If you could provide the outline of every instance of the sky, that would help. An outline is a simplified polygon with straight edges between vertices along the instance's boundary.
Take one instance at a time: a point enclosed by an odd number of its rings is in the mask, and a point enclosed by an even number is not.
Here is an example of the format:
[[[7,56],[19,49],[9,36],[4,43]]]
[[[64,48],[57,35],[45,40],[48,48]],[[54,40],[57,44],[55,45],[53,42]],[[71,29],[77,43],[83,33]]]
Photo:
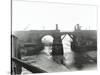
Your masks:
[[[24,0],[25,1],[21,0],[22,1],[17,0],[13,0],[12,5],[12,31],[29,30],[53,30],[55,29],[55,25],[58,24],[60,30],[63,31],[73,31],[76,24],[80,24],[80,27],[81,25],[82,29],[85,29],[96,30],[97,22],[97,10],[96,6],[82,5],[63,4],[57,3],[40,2],[35,2]]]

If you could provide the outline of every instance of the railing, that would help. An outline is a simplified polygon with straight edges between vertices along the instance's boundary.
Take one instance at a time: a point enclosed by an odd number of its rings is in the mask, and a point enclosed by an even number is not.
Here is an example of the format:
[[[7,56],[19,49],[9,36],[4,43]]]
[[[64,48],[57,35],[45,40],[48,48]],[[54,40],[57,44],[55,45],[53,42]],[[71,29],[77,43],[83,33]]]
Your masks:
[[[35,66],[28,64],[21,60],[15,57],[13,57],[10,59],[14,62],[16,63],[14,64],[19,64],[23,67],[29,71],[33,73],[47,73],[47,72]]]

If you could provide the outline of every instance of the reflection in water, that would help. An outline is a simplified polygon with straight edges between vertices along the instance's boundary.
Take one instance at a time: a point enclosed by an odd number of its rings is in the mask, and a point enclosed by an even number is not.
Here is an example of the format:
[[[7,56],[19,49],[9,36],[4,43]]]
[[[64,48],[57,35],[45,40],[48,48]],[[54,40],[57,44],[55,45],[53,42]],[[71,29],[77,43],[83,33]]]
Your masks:
[[[52,36],[44,36],[42,39],[42,43],[44,44],[44,48],[40,53],[39,55],[28,56],[27,58],[27,55],[24,59],[23,57],[23,60],[27,59],[28,63],[32,65],[36,66],[42,69],[47,71],[48,72],[61,72],[68,71],[83,70],[95,70],[96,68],[96,62],[94,65],[94,63],[83,64],[80,62],[84,61],[86,63],[86,62],[87,61],[83,60],[87,58],[82,59],[84,58],[80,58],[83,57],[81,54],[74,53],[71,49],[71,42],[73,41],[67,34],[64,39],[63,38],[62,42],[64,53],[64,64],[60,64],[55,62],[53,59],[51,54],[52,50],[52,46],[53,40]],[[95,51],[93,52],[92,53],[90,52],[85,53],[91,56],[94,57],[96,56],[96,52]],[[22,75],[23,74],[28,73],[27,70],[23,69]],[[82,64],[82,68],[79,68],[80,66],[77,67],[77,65],[79,65]],[[78,64],[74,64],[77,62],[75,61],[78,60]],[[61,37],[62,39],[64,35],[62,35]],[[86,58],[86,55],[84,55],[85,56]],[[56,56],[59,57],[61,56]],[[76,58],[77,56],[77,59]]]

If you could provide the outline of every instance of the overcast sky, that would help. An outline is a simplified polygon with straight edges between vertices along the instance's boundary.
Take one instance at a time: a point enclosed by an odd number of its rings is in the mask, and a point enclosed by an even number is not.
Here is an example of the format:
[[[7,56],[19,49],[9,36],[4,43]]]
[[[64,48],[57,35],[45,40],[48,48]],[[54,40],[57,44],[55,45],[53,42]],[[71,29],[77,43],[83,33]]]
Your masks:
[[[51,3],[42,2],[41,4],[41,2],[23,1],[19,1],[13,0],[13,4],[12,15],[13,16],[12,19],[12,29],[13,31],[24,30],[41,30],[43,29],[47,30],[51,29],[55,29],[55,25],[57,24],[59,25],[59,29],[63,31],[70,31],[74,30],[74,26],[77,24],[80,24],[82,27],[82,29],[96,29],[97,21],[97,11],[96,6],[92,6],[78,5],[61,4]]]

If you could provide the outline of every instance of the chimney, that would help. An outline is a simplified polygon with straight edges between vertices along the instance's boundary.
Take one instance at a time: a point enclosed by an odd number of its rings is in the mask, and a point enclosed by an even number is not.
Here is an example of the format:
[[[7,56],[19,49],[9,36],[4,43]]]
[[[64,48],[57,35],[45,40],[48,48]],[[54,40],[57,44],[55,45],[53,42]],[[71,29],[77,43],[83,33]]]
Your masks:
[[[56,24],[56,30],[60,30],[58,28],[58,24]]]

